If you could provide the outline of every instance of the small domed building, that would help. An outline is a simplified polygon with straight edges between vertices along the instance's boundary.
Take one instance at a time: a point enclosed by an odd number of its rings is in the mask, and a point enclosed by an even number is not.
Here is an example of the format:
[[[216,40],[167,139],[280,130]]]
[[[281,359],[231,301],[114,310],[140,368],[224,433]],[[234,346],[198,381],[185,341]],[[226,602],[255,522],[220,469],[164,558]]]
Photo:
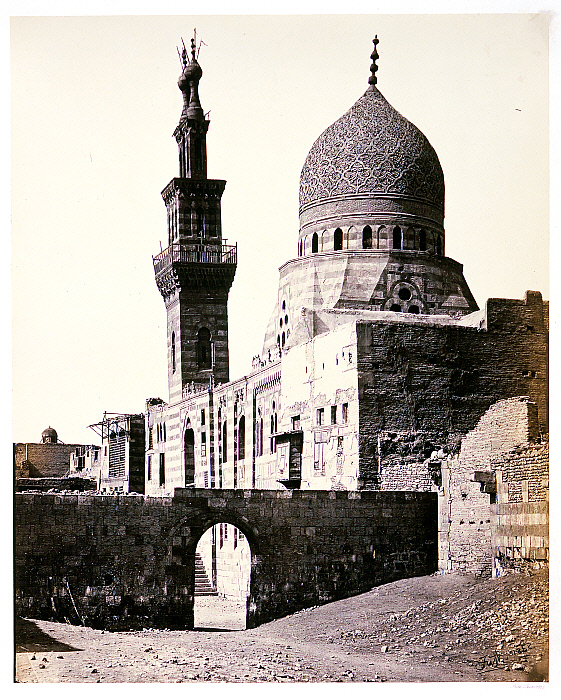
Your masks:
[[[42,433],[41,443],[46,444],[58,444],[58,436],[56,430],[55,430],[49,426],[49,427],[45,429]]]
[[[490,299],[480,311],[464,278],[462,265],[446,256],[444,176],[437,154],[422,132],[391,106],[377,88],[377,37],[365,93],[314,141],[300,175],[299,231],[295,233],[295,256],[280,267],[278,294],[265,334],[262,351],[244,378],[229,380],[227,297],[237,268],[237,247],[222,242],[220,201],[226,182],[206,178],[206,136],[210,124],[197,95],[202,74],[193,45],[190,58],[183,52],[183,70],[178,83],[183,96],[183,110],[174,134],[179,150],[179,174],[162,191],[168,214],[168,248],[154,257],[155,278],[167,310],[169,403],[149,398],[146,405],[146,494],[169,495],[177,488],[361,491],[366,490],[439,490],[445,503],[454,489],[489,505],[495,477],[488,468],[480,482],[456,463],[453,488],[449,466],[460,453],[462,444],[495,403],[514,415],[526,440],[540,440],[547,432],[547,304],[538,292],[528,292],[523,300]],[[488,527],[470,541],[488,540]]]

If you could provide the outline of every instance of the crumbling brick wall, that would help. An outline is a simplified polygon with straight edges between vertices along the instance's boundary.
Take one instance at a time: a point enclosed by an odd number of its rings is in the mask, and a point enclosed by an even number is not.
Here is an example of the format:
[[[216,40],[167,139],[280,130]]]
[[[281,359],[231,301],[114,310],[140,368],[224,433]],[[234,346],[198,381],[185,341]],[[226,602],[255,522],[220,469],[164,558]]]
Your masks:
[[[405,577],[428,574],[437,569],[436,493],[379,492],[186,490],[177,489],[175,497],[154,498],[138,495],[65,495],[20,493],[15,495],[15,557],[16,613],[27,617],[65,619],[103,628],[120,629],[159,627],[189,629],[193,627],[194,575],[195,548],[199,539],[212,524],[224,521],[237,526],[249,540],[252,556],[250,591],[247,612],[249,627],[309,606],[363,592],[375,585]],[[74,612],[71,593],[80,617]]]
[[[459,454],[450,456],[442,462],[442,488],[439,512],[440,522],[440,568],[445,569],[458,569],[479,573],[492,573],[500,542],[503,556],[512,556],[512,549],[515,544],[520,548],[522,534],[535,536],[535,541],[525,540],[524,554],[531,559],[537,552],[530,553],[530,546],[537,550],[545,547],[542,517],[538,517],[540,528],[522,533],[520,527],[530,524],[514,510],[511,518],[509,507],[500,505],[522,501],[523,492],[527,503],[532,493],[532,501],[545,500],[548,469],[548,445],[535,442],[544,439],[539,433],[536,405],[524,397],[515,397],[495,403],[481,419],[474,430],[470,431],[463,440]],[[523,514],[529,514],[532,509],[528,507]]]

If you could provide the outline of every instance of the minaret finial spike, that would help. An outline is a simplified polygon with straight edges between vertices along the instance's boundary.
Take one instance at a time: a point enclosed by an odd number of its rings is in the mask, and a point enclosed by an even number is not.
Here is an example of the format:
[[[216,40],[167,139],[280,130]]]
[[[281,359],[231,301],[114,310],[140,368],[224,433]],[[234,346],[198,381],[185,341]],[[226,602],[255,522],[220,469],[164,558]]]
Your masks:
[[[373,38],[374,49],[370,57],[373,62],[370,68],[371,74],[368,81],[371,86],[375,86],[377,82],[376,71],[378,70],[378,66],[376,65],[376,61],[379,57],[377,50],[377,46],[379,42],[376,34],[374,40]]]
[[[181,38],[181,40],[183,48],[181,52],[179,52],[179,48],[177,48],[183,70],[185,68],[188,62],[187,57],[187,51],[184,42],[183,38]]]
[[[196,59],[196,28],[194,28],[193,33],[193,37],[191,40],[191,52],[192,60],[195,61]]]

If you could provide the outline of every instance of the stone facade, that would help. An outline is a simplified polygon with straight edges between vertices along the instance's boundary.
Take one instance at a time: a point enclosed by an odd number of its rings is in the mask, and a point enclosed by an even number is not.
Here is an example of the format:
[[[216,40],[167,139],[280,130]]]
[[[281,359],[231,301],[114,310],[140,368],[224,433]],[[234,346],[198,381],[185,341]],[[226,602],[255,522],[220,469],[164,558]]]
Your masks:
[[[280,359],[269,363],[255,362],[256,370],[240,380],[195,393],[177,403],[147,406],[147,430],[154,435],[158,425],[166,425],[166,441],[152,442],[147,455],[153,465],[165,459],[165,480],[147,480],[147,494],[173,494],[173,489],[193,483],[198,487],[213,486],[229,488],[285,488],[320,489],[430,490],[437,487],[439,463],[431,459],[432,452],[444,450],[449,454],[458,450],[463,436],[473,429],[490,406],[510,396],[528,395],[536,406],[537,429],[547,432],[547,327],[541,295],[529,292],[524,300],[489,300],[485,310],[459,320],[441,316],[340,312],[302,313]],[[299,452],[292,466],[292,479],[287,471],[291,452]],[[190,441],[185,445],[185,435],[189,430]]]
[[[70,455],[70,476],[88,478],[94,480],[97,486],[100,487],[101,473],[101,447],[94,445],[80,446]]]

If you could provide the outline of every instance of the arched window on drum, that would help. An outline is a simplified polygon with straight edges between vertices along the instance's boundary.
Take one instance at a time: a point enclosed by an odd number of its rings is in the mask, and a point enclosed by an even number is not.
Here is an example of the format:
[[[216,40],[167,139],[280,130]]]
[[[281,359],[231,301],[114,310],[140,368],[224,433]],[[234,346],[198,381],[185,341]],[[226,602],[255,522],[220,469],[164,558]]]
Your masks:
[[[341,229],[337,228],[334,232],[334,250],[337,251],[341,251],[343,248],[343,234]]]

